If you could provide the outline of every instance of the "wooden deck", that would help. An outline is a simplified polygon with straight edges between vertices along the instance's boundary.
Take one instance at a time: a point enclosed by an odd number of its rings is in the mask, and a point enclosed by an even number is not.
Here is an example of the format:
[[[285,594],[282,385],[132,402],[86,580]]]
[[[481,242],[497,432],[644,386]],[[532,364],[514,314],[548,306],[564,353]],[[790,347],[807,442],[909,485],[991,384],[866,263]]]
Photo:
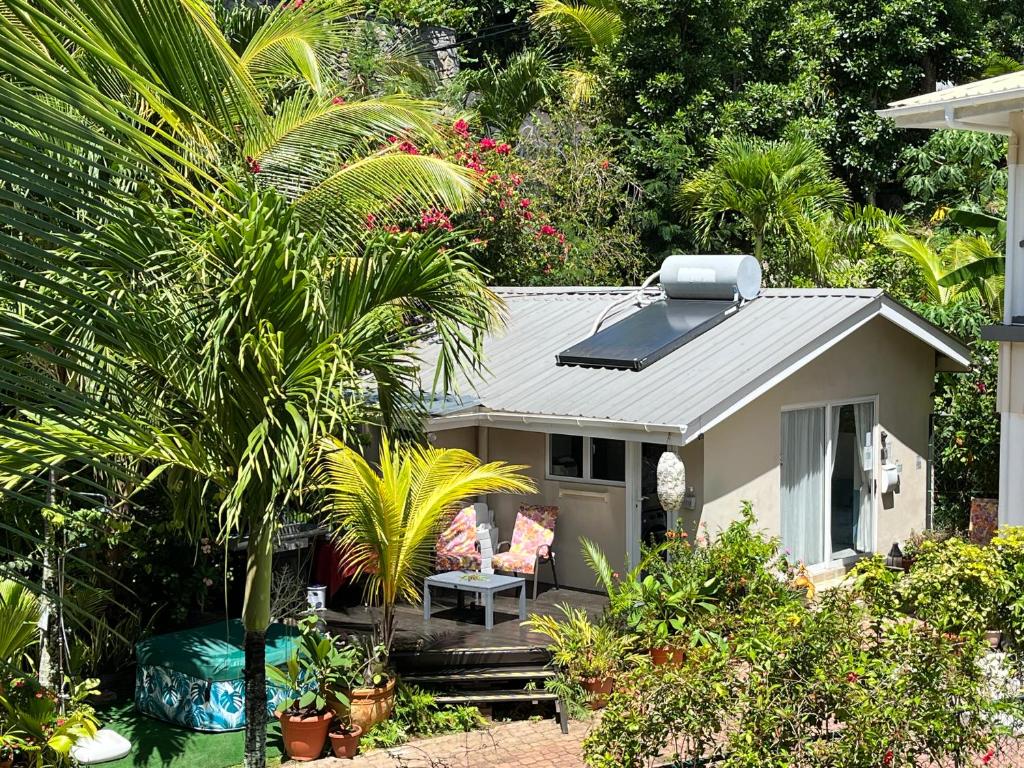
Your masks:
[[[547,645],[547,637],[531,632],[521,626],[518,617],[518,598],[515,592],[501,593],[495,596],[494,627],[489,631],[484,628],[484,611],[482,606],[471,607],[467,598],[465,609],[459,611],[454,591],[434,590],[432,617],[424,622],[422,605],[399,604],[396,613],[397,626],[396,650],[439,651],[462,649],[519,648],[537,648]],[[549,588],[539,594],[536,600],[527,599],[527,614],[561,615],[558,605],[562,603],[584,608],[593,616],[600,614],[607,602],[605,595],[566,589]],[[370,633],[374,614],[363,605],[356,604],[351,607],[339,607],[326,611],[325,618],[331,630],[357,633]]]

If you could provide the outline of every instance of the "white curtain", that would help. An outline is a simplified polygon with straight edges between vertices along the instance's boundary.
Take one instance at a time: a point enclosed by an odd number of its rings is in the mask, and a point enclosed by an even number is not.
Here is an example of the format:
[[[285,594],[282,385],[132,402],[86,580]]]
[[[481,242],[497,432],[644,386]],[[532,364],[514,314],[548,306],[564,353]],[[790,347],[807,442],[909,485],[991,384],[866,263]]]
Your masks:
[[[853,404],[856,435],[858,449],[855,453],[855,485],[859,487],[857,496],[859,508],[855,510],[855,548],[861,552],[871,551],[873,542],[872,515],[872,488],[874,456],[873,443],[873,429],[874,425],[873,402]],[[865,461],[865,453],[869,454],[870,461]]]
[[[825,408],[806,409],[782,412],[781,521],[781,530],[784,546],[790,550],[792,560],[801,560],[809,565],[821,562],[823,558]]]

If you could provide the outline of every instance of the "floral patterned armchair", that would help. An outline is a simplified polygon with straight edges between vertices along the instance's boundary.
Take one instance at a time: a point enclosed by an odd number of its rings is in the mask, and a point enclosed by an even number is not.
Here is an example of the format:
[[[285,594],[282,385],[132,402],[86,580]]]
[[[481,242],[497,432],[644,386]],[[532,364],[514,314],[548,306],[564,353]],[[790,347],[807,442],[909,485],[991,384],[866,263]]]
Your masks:
[[[456,513],[447,527],[440,535],[436,547],[436,569],[440,572],[467,569],[480,569],[481,559],[478,545],[476,527],[476,510],[471,504]]]
[[[559,589],[555,564],[555,554],[552,545],[559,508],[555,506],[524,506],[519,509],[511,541],[499,542],[492,560],[493,569],[520,574],[533,575],[533,598],[537,597],[539,565],[545,561],[550,564],[555,588]],[[501,551],[503,545],[509,546],[506,552]]]

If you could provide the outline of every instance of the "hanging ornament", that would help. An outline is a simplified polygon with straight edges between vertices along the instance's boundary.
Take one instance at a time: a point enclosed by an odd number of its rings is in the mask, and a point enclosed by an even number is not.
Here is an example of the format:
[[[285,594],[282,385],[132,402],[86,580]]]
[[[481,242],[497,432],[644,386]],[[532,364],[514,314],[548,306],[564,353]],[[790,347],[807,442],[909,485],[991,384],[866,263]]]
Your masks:
[[[683,509],[686,492],[685,466],[680,458],[676,453],[667,450],[661,454],[657,468],[657,490],[658,498],[662,507],[666,512],[677,513]]]

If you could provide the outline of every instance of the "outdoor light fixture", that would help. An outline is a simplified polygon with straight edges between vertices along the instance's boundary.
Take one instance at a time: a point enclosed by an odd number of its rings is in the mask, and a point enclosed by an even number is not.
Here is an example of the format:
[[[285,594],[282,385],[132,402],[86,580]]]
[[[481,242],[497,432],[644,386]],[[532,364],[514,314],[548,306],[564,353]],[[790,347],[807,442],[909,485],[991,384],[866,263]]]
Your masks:
[[[677,513],[684,508],[687,490],[684,464],[680,458],[674,451],[666,450],[660,456],[657,468],[657,494],[662,507],[666,512]]]

